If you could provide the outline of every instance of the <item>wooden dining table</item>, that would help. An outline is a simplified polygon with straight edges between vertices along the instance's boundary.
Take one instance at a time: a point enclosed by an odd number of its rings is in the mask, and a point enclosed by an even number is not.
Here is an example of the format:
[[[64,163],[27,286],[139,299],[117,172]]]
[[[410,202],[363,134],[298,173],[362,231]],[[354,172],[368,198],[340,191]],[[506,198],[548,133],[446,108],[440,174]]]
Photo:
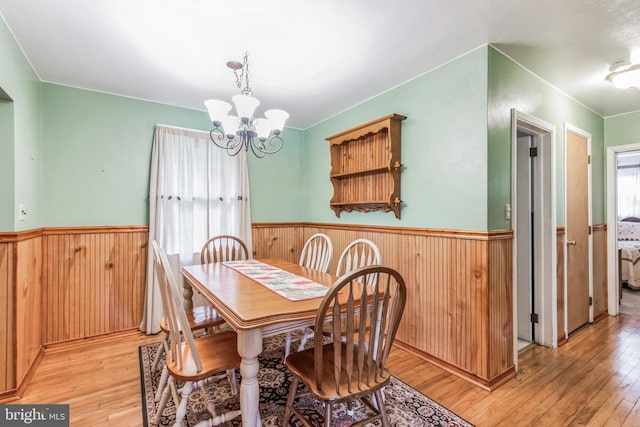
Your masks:
[[[186,266],[180,268],[185,281],[185,299],[189,299],[191,287],[197,291],[226,321],[238,333],[238,352],[242,359],[240,369],[242,379],[240,387],[240,407],[243,426],[261,426],[259,411],[259,385],[257,376],[259,371],[258,355],[263,351],[263,338],[313,325],[322,297],[298,301],[291,301],[279,295],[266,287],[222,263]],[[327,273],[323,273],[286,261],[275,259],[261,259],[262,262],[329,287],[333,284],[337,277]]]

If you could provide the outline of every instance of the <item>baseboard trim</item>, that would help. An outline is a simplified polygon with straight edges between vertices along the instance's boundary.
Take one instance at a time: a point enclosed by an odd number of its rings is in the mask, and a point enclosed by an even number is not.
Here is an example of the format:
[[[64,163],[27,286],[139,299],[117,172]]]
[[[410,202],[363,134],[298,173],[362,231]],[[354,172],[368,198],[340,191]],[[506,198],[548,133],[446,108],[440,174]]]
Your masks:
[[[418,357],[443,369],[448,372],[461,378],[487,391],[493,391],[508,381],[516,376],[515,366],[512,366],[500,374],[490,379],[482,378],[477,375],[442,360],[400,341],[395,340],[394,345]]]
[[[81,347],[88,342],[96,342],[113,339],[115,337],[121,337],[134,335],[141,333],[138,328],[130,328],[124,330],[86,337],[56,342],[48,343],[43,346],[44,352],[49,353]]]
[[[0,403],[8,403],[13,401],[18,400],[22,397],[26,389],[31,382],[44,356],[44,348],[45,347],[41,346],[34,360],[28,369],[25,375],[22,379],[18,387],[14,389],[8,390],[0,393]]]

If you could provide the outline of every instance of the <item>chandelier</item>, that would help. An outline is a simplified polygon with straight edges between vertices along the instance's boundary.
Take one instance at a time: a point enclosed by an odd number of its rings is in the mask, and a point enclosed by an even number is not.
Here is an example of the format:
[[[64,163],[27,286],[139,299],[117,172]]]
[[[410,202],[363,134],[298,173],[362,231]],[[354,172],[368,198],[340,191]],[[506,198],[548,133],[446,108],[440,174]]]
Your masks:
[[[277,153],[283,147],[283,141],[280,135],[286,120],[289,116],[287,112],[277,109],[271,109],[264,112],[265,118],[254,118],[255,109],[260,105],[260,101],[254,97],[249,85],[249,72],[248,53],[244,53],[243,62],[229,61],[226,65],[234,71],[238,88],[244,86],[241,93],[232,97],[232,101],[235,107],[236,115],[229,115],[232,105],[222,100],[210,99],[204,102],[214,127],[210,132],[211,139],[215,145],[227,151],[229,155],[234,156],[238,154],[243,147],[247,152],[250,147],[256,157],[261,158],[268,154]]]
[[[640,64],[634,64],[632,65],[630,61],[619,61],[612,65],[610,68],[611,73],[606,78],[615,86],[622,89],[640,89]]]

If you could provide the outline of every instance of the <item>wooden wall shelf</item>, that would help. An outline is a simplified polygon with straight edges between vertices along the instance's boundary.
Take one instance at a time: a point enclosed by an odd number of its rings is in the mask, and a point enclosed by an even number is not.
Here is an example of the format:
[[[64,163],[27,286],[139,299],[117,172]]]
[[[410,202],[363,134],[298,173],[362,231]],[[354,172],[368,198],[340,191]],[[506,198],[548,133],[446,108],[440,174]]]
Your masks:
[[[374,211],[393,212],[399,220],[401,203],[400,192],[401,154],[401,121],[407,117],[396,114],[391,114],[326,138],[330,143],[331,170],[330,175],[334,193],[329,205],[339,218],[341,212],[359,211],[363,212]]]

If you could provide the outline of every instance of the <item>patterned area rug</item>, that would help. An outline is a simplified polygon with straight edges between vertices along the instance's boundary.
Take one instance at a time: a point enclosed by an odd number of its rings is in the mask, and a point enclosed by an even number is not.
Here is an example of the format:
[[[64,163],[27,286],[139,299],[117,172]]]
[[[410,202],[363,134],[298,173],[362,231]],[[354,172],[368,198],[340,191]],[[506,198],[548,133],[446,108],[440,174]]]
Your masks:
[[[385,405],[392,426],[440,426],[455,427],[460,426],[473,427],[471,424],[396,378],[392,378],[391,382],[385,389]],[[263,426],[280,426],[291,379],[283,362],[284,335],[265,339],[264,350],[259,359],[261,368],[259,373],[260,393],[260,411]],[[153,399],[162,371],[149,372],[154,358],[160,343],[146,345],[139,348],[144,425],[150,427],[154,425],[150,422],[155,415],[156,405]],[[208,386],[208,391],[218,404],[219,413],[239,408],[238,398],[232,395],[228,381],[221,380]],[[193,426],[199,421],[210,418],[210,414],[206,411],[200,391],[196,390],[191,395],[187,413],[186,426]],[[362,418],[370,409],[358,401],[354,406],[355,412],[354,416],[349,416],[344,406],[336,404],[333,425],[337,427],[345,427]],[[297,406],[319,426],[323,424],[323,406],[308,396],[298,400]],[[171,398],[162,415],[160,426],[171,426],[175,421],[175,406]],[[240,426],[242,418],[238,417],[225,425],[230,426]],[[302,426],[294,415],[291,420],[293,426]],[[382,425],[376,421],[375,426]],[[163,360],[159,366],[163,366]]]

